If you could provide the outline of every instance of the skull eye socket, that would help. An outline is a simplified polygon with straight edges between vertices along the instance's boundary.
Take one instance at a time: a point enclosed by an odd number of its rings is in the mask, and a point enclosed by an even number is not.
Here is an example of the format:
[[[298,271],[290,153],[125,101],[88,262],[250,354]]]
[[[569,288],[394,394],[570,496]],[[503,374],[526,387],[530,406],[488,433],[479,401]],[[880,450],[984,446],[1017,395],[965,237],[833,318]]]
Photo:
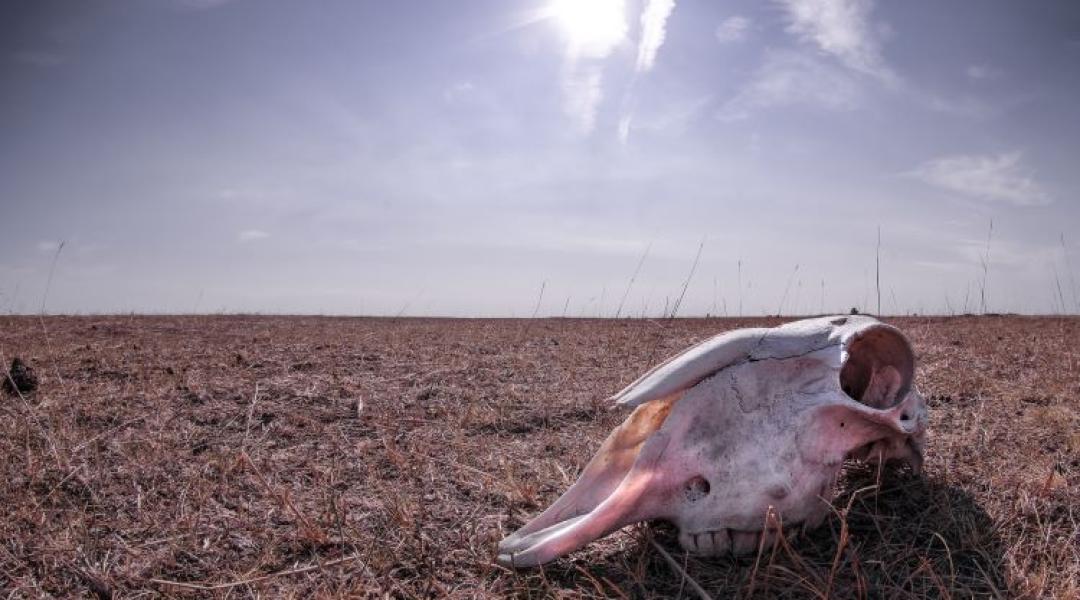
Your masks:
[[[840,373],[840,385],[845,394],[857,401],[877,409],[887,409],[896,406],[904,397],[910,388],[914,370],[914,356],[910,346],[900,333],[887,326],[878,326],[863,332],[849,342],[847,349],[847,359]]]

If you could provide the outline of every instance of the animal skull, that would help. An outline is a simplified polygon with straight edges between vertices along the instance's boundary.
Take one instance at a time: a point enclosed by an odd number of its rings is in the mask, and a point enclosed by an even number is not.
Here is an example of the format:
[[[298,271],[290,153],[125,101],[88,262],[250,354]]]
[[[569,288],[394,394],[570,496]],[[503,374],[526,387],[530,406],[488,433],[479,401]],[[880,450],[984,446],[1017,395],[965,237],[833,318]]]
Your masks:
[[[613,397],[615,403],[635,410],[611,433],[576,481],[551,507],[499,544],[497,561],[505,566],[526,567],[547,563],[628,524],[653,519],[665,519],[677,525],[683,549],[698,554],[744,554],[775,542],[779,527],[816,528],[826,517],[836,477],[845,458],[878,461],[897,459],[908,462],[917,473],[921,467],[927,421],[926,403],[913,384],[915,361],[911,346],[899,330],[867,316],[840,316],[801,320],[777,327],[736,330],[713,337],[658,365]]]

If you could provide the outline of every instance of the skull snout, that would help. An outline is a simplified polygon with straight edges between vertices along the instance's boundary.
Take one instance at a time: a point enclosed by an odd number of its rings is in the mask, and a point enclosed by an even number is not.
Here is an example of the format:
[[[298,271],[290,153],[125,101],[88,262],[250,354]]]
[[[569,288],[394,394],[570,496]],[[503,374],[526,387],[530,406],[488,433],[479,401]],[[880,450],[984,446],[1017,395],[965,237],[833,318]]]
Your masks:
[[[872,462],[894,461],[909,464],[916,473],[920,472],[924,459],[925,438],[928,421],[925,399],[913,388],[898,406],[887,411],[871,411],[870,418],[886,427],[884,436],[874,436],[849,454],[849,458]]]

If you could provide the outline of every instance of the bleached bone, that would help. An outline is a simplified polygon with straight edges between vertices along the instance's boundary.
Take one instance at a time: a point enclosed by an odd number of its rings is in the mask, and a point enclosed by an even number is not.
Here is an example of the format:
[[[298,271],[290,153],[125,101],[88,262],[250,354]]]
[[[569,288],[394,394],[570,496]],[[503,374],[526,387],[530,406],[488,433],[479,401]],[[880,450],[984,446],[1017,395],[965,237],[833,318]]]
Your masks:
[[[499,544],[497,561],[505,566],[526,567],[547,563],[630,523],[656,519],[668,520],[678,527],[680,545],[698,554],[747,553],[776,540],[778,526],[816,528],[826,517],[836,478],[844,458],[907,461],[916,472],[921,468],[927,421],[926,403],[913,383],[915,360],[910,344],[899,330],[867,316],[839,316],[796,321],[778,327],[736,330],[713,337],[658,365],[610,399],[616,404],[635,409],[609,436],[575,482],[552,506]]]

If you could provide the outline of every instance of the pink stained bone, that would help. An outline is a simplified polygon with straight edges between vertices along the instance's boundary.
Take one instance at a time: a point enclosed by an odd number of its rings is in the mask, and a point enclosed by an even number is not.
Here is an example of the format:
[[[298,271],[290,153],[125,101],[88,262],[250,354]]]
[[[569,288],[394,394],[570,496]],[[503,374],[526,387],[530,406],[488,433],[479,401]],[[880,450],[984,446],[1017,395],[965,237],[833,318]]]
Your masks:
[[[670,520],[680,529],[679,542],[689,551],[705,554],[739,553],[756,548],[763,535],[768,544],[778,535],[766,516],[785,526],[815,527],[826,515],[833,484],[844,458],[909,461],[916,469],[921,465],[926,423],[926,405],[913,384],[914,354],[900,331],[867,317],[830,317],[798,321],[770,329],[741,330],[716,336],[657,366],[612,398],[617,404],[637,408],[607,439],[576,482],[551,508],[499,543],[498,563],[515,567],[535,566],[566,554],[629,523],[657,519]]]

